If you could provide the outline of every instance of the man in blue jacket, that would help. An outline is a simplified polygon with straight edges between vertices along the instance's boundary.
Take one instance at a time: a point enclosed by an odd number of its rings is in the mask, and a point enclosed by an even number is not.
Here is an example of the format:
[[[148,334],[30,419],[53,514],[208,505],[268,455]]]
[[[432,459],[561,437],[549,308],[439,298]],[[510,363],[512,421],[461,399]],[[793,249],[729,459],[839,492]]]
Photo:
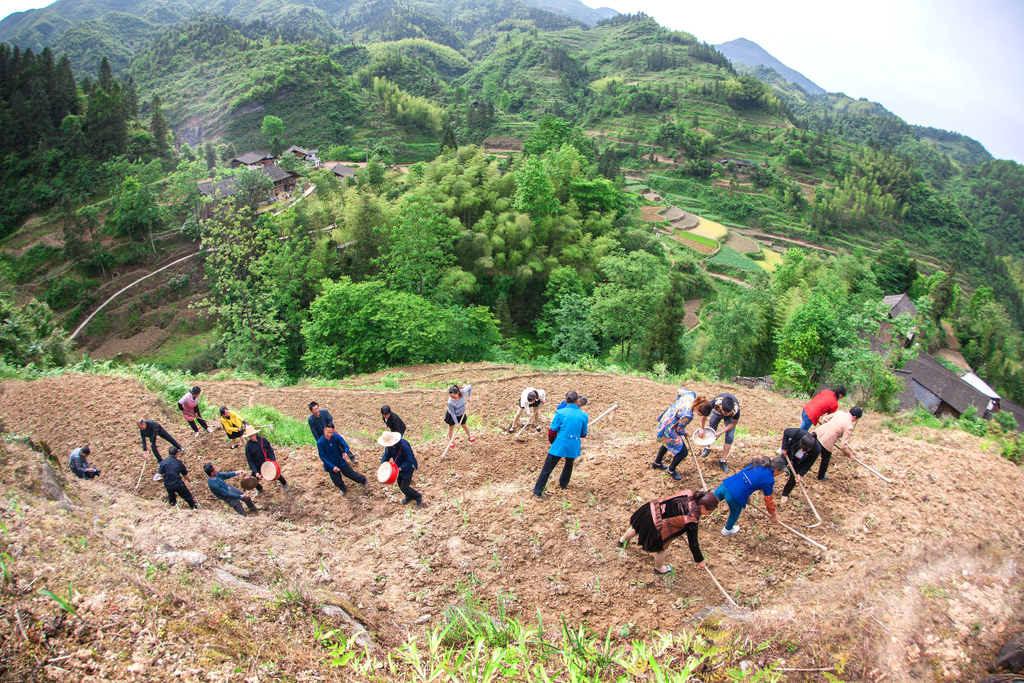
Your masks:
[[[559,481],[560,488],[564,489],[568,486],[572,473],[574,462],[581,452],[581,438],[586,436],[589,417],[578,405],[579,397],[576,391],[569,391],[565,397],[566,407],[557,411],[549,429],[557,433],[548,453],[546,460],[533,492],[535,496],[541,497],[550,475],[560,459],[566,459]]]
[[[203,467],[206,474],[209,489],[216,497],[224,501],[241,516],[248,516],[242,505],[244,501],[251,511],[258,511],[248,494],[228,484],[225,480],[237,476],[240,472],[218,472],[215,466],[208,461]]]
[[[417,507],[422,506],[422,495],[411,487],[411,481],[414,471],[419,468],[410,444],[397,432],[385,431],[378,440],[378,444],[386,448],[381,460],[382,464],[391,459],[399,469],[399,474],[397,480],[398,487],[403,493],[405,497],[400,504],[405,505],[412,501],[416,502]]]
[[[354,471],[345,456],[353,459],[348,445],[340,435],[336,433],[333,422],[328,422],[325,426],[323,435],[317,442],[319,456],[323,463],[324,470],[328,473],[335,486],[341,490],[343,496],[346,495],[347,489],[342,475],[354,481],[363,485],[366,490],[370,487],[365,476]]]

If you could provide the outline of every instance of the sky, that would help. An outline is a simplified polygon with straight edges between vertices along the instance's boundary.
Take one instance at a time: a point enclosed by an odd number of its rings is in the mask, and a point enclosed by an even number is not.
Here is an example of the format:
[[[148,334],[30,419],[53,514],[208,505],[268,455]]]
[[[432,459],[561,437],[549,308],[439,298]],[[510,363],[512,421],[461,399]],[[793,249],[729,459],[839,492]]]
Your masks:
[[[1020,75],[1024,59],[1024,0],[863,0],[857,3],[822,2],[818,0],[691,2],[656,0],[587,0],[588,6],[608,6],[621,12],[643,11],[668,28],[687,31],[713,45],[742,37],[753,41],[789,67],[795,69],[826,90],[877,101],[909,123],[955,131],[980,141],[994,157],[1024,163],[1024,78]]]
[[[877,101],[909,123],[956,131],[980,141],[996,157],[1024,163],[1024,80],[1019,73],[1024,60],[1024,0],[862,0],[857,4],[803,0],[732,0],[721,3],[654,0],[586,0],[590,6],[609,6],[621,12],[644,11],[669,28],[687,31],[713,45],[741,37],[752,40],[789,67],[800,72],[826,90]],[[50,4],[45,0],[0,0],[0,16]]]

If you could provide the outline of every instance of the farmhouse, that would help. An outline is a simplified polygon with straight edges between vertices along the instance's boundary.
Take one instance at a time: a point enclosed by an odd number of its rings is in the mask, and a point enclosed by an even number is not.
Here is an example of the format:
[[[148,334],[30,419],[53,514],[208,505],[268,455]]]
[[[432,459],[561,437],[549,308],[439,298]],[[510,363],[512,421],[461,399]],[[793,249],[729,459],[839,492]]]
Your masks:
[[[295,189],[298,176],[298,174],[288,171],[274,164],[261,167],[261,170],[269,176],[273,183],[272,199],[277,200],[283,196],[290,193]]]
[[[250,168],[257,168],[275,163],[275,159],[270,153],[261,151],[254,151],[245,153],[232,159],[229,164],[231,168],[235,169],[243,166]]]
[[[908,294],[902,294],[883,297],[883,303],[888,307],[888,319],[893,320],[905,314],[915,318],[918,312]],[[871,345],[876,352],[880,352],[883,347],[890,346],[893,342],[892,323],[886,321],[881,324],[878,335],[871,339]],[[909,348],[913,342],[915,334],[912,330],[904,339],[898,340],[899,345],[905,348]]]
[[[212,180],[199,183],[198,188],[200,192],[211,200],[203,205],[199,212],[199,220],[206,220],[210,218],[216,205],[225,198],[233,197],[238,191],[235,185],[235,176],[222,179],[215,184]],[[287,171],[276,165],[272,164],[258,167],[260,171],[267,175],[273,183],[273,187],[268,198],[272,201],[277,201],[293,191],[296,187],[298,175],[292,172]]]
[[[357,169],[343,164],[340,162],[326,162],[325,167],[332,171],[337,178],[342,179],[355,176]]]
[[[314,166],[318,166],[320,162],[318,156],[318,149],[306,149],[293,145],[283,152],[286,155],[291,155],[308,163]]]

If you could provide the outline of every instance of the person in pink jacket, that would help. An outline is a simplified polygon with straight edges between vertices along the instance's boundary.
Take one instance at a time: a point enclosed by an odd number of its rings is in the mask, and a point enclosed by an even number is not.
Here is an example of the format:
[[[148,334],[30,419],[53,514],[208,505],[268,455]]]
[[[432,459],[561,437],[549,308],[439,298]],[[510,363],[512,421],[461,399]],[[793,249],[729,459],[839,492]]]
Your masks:
[[[821,417],[819,426],[813,432],[816,436],[822,450],[821,459],[817,480],[824,480],[828,479],[827,471],[832,453],[838,440],[839,447],[846,455],[850,456],[849,442],[856,424],[863,415],[863,409],[855,406],[849,412],[839,411]]]
[[[190,391],[186,392],[178,402],[178,406],[182,413],[183,417],[192,429],[195,437],[199,437],[201,433],[195,422],[198,422],[207,433],[212,433],[213,429],[209,426],[201,416],[198,402],[198,398],[201,391],[200,387],[194,386]]]

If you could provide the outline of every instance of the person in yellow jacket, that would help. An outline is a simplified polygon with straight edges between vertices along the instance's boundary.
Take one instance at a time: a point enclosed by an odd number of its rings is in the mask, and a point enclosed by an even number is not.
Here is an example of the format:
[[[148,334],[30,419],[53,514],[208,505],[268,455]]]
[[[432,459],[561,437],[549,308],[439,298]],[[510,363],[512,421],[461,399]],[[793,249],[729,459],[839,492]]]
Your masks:
[[[220,415],[220,420],[227,436],[231,441],[230,449],[238,448],[241,437],[243,437],[246,424],[239,415],[230,410],[225,406],[221,406],[219,411]]]

